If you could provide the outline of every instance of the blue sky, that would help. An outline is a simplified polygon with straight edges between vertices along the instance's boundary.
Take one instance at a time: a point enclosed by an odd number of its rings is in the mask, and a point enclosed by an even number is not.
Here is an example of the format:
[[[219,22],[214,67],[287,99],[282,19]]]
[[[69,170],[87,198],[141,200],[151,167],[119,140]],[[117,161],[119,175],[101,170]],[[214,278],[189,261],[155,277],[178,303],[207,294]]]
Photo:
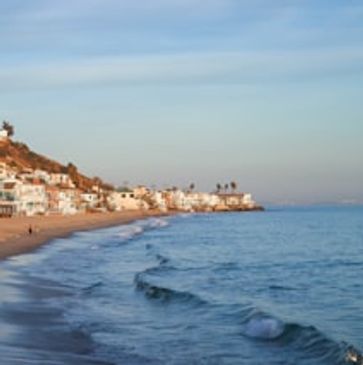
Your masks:
[[[101,176],[115,184],[123,182],[186,186],[193,181],[200,190],[212,190],[217,182],[238,181],[241,190],[252,191],[259,201],[280,203],[291,202],[304,203],[334,201],[363,201],[363,142],[363,41],[363,1],[311,0],[138,0],[74,0],[52,1],[1,0],[0,5],[0,118],[12,121],[16,128],[16,138],[25,141],[36,150],[64,162],[71,161],[88,174]]]

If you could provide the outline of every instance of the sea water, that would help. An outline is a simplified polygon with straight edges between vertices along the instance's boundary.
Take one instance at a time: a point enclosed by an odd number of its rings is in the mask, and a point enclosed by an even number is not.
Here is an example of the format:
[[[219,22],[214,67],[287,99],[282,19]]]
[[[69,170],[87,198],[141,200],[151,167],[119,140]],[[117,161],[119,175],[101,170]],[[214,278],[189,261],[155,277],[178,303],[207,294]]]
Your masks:
[[[188,214],[164,218],[153,218],[118,227],[74,234],[70,238],[59,239],[36,251],[8,259],[0,264],[0,364],[176,364],[344,364],[348,345],[363,350],[363,207],[281,207],[253,213]]]

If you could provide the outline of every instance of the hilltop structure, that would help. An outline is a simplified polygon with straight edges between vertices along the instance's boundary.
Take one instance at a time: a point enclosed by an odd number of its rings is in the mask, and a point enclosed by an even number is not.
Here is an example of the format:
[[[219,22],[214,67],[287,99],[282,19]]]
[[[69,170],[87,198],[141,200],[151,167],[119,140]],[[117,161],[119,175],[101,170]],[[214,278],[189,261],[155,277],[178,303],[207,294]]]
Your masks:
[[[8,139],[9,135],[7,130],[3,129],[1,129],[0,132],[0,141],[4,141]]]

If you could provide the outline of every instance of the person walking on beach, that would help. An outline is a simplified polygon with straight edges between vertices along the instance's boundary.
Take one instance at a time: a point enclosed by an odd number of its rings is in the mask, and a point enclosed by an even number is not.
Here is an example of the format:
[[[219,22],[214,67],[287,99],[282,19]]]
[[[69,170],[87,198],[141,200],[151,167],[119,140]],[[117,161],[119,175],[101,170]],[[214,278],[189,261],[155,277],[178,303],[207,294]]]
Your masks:
[[[29,235],[32,235],[33,231],[33,229],[31,225],[29,225],[28,231]]]

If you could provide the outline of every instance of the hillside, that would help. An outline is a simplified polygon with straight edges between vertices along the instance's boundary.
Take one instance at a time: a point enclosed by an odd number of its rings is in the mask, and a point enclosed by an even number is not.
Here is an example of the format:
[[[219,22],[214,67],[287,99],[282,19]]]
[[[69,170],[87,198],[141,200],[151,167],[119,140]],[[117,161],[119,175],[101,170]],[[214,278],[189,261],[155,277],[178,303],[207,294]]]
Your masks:
[[[0,140],[0,162],[4,162],[9,166],[19,171],[23,171],[30,168],[43,170],[49,173],[65,173],[69,174],[76,186],[85,191],[90,189],[96,184],[107,190],[112,189],[111,185],[104,183],[100,178],[90,178],[78,172],[77,167],[71,163],[66,166],[54,160],[50,159],[31,150],[26,144],[13,141],[10,139],[5,140]]]

